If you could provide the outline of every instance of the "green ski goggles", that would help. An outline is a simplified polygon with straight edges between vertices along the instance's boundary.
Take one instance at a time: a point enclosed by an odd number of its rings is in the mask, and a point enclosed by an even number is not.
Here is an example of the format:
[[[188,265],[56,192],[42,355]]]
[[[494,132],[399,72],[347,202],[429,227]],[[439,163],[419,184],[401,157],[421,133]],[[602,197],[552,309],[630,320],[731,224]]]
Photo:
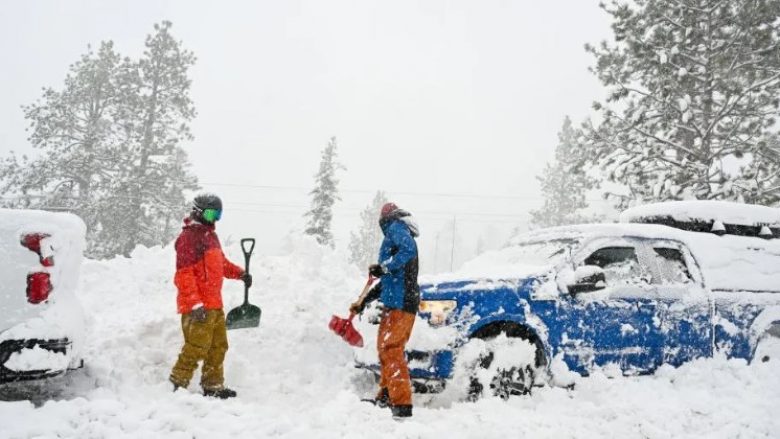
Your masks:
[[[203,219],[209,223],[213,223],[221,219],[222,214],[222,210],[210,208],[203,210],[202,215]]]

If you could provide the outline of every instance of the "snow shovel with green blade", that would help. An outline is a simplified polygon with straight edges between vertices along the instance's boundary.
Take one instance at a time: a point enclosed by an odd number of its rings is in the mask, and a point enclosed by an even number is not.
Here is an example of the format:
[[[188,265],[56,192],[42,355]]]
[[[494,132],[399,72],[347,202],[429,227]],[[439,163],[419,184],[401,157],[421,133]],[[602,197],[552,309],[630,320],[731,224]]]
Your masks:
[[[226,320],[226,325],[228,330],[258,327],[260,322],[261,310],[258,306],[253,305],[248,302],[249,287],[245,285],[245,292],[243,304],[231,310],[228,314]],[[255,239],[251,238],[246,238],[241,240],[241,245],[245,260],[245,271],[249,273],[250,260],[255,244]]]

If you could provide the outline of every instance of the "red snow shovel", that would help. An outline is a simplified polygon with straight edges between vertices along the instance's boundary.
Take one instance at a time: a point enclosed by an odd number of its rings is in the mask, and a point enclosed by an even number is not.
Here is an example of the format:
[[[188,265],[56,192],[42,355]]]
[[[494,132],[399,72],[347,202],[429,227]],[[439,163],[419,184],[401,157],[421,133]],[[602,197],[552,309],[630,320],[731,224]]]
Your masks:
[[[329,328],[338,335],[351,346],[359,347],[363,347],[363,339],[360,333],[353,326],[352,321],[355,315],[354,313],[350,312],[349,317],[345,319],[334,315],[332,317],[329,324]],[[370,276],[362,292],[359,300],[363,300],[364,296],[368,293],[374,280],[374,276]]]
[[[328,327],[338,335],[351,346],[360,347],[364,345],[362,336],[353,326],[352,321],[354,317],[354,313],[350,313],[349,318],[341,318],[335,315],[333,315]]]

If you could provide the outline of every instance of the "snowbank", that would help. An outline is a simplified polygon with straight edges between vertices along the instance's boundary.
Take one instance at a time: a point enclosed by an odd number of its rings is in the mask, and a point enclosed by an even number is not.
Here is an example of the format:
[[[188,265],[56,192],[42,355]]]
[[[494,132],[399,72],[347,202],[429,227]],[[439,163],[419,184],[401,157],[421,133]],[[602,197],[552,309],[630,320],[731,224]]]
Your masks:
[[[221,401],[200,397],[195,380],[188,391],[171,392],[166,379],[181,344],[172,278],[174,261],[171,249],[139,249],[131,259],[118,258],[107,262],[86,261],[80,283],[81,298],[90,316],[85,369],[50,384],[66,386],[63,392],[48,391],[51,398],[38,407],[28,401],[0,402],[0,438],[56,437],[75,438],[254,438],[263,437],[318,438],[405,438],[621,437],[628,438],[775,436],[780,429],[780,419],[775,415],[780,399],[780,365],[774,362],[749,365],[741,361],[701,360],[677,369],[664,368],[653,377],[611,378],[606,371],[587,378],[576,378],[575,390],[552,387],[537,389],[532,397],[504,401],[492,398],[469,404],[445,397],[415,396],[415,418],[401,423],[392,420],[388,412],[358,401],[376,390],[362,372],[352,368],[352,350],[326,326],[332,313],[343,314],[363,285],[363,275],[341,261],[345,258],[310,241],[293,239],[284,255],[254,260],[255,283],[249,300],[264,309],[260,328],[230,331],[226,370],[227,382],[240,393],[235,400]],[[242,302],[242,285],[227,281],[224,295],[227,309]],[[238,247],[225,250],[234,261],[241,262]]]

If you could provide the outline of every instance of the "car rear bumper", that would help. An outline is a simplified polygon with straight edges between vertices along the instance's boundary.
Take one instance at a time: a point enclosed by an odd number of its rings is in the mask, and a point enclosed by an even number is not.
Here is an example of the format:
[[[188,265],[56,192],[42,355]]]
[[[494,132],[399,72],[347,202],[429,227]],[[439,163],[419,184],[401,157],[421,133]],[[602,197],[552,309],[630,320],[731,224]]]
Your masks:
[[[0,383],[47,378],[62,374],[67,371],[69,362],[63,362],[64,366],[60,367],[50,367],[45,364],[30,364],[23,368],[15,367],[12,369],[5,365],[14,354],[23,354],[25,350],[33,350],[40,349],[55,354],[60,354],[69,358],[72,350],[72,343],[68,338],[43,340],[37,339],[16,340],[16,339],[0,341]]]

